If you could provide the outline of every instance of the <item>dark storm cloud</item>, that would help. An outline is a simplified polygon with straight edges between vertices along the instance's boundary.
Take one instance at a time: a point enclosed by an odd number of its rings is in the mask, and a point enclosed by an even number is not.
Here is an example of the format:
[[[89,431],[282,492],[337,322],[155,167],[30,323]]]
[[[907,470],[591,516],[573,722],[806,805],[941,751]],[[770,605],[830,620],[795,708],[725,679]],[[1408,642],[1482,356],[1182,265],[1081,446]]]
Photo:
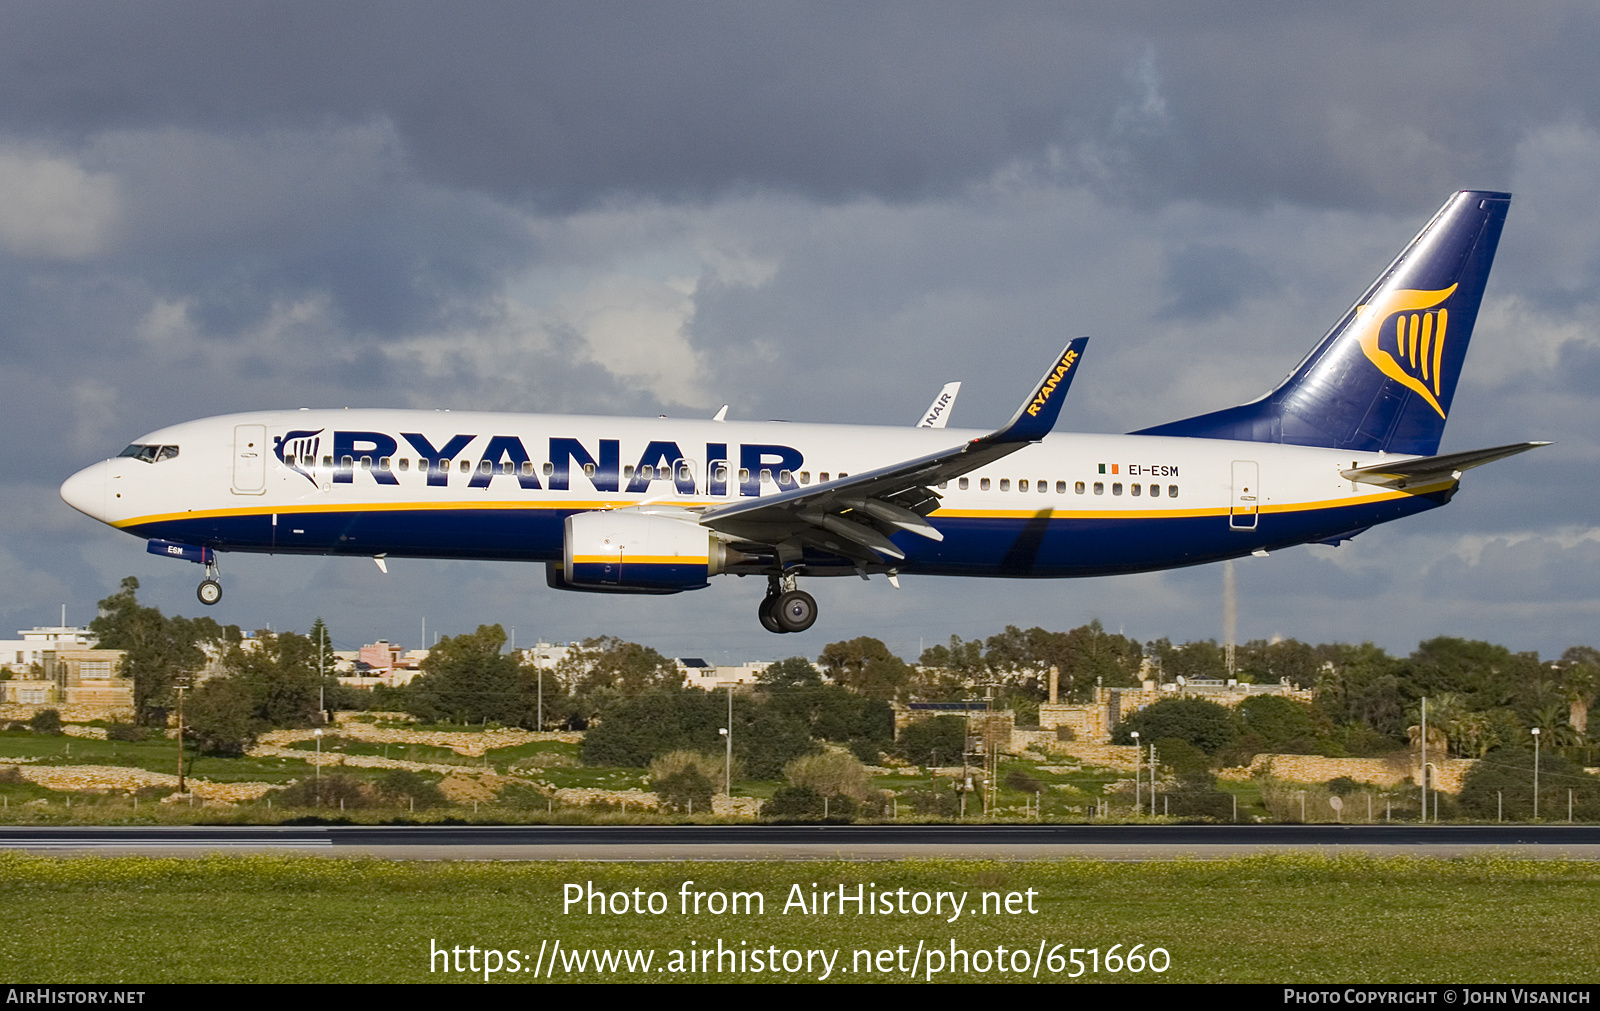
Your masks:
[[[15,4],[0,13],[0,126],[43,137],[161,124],[218,130],[379,118],[393,121],[408,157],[432,180],[570,207],[616,192],[702,198],[742,187],[779,188],[835,201],[865,194],[896,200],[949,190],[1024,160],[1127,194],[1251,204],[1282,198],[1324,206],[1398,206],[1463,185],[1501,185],[1525,123],[1563,114],[1595,121],[1594,11],[1580,4],[1541,5],[1538,17],[1498,4],[1326,4],[1272,12],[1163,3],[1085,11],[1053,5],[515,3],[253,5],[247,4]]]
[[[1581,5],[1201,6],[637,4],[92,4],[0,5],[0,359],[9,383],[0,407],[0,621],[54,621],[62,598],[79,614],[133,571],[164,610],[193,610],[194,569],[147,557],[138,542],[68,511],[53,490],[65,475],[158,425],[237,410],[304,405],[459,407],[581,413],[699,414],[731,401],[733,415],[909,425],[943,381],[965,381],[953,425],[997,425],[1067,336],[1095,336],[1061,428],[1123,432],[1258,397],[1285,374],[1454,188],[1503,185],[1518,192],[1446,439],[1448,450],[1545,437],[1559,445],[1470,474],[1451,508],[1372,531],[1336,551],[1300,549],[1239,562],[1242,635],[1375,640],[1402,651],[1429,634],[1469,634],[1552,651],[1585,639],[1600,598],[1592,578],[1600,303],[1600,204],[1592,198],[1600,86],[1588,46],[1600,17]],[[751,580],[666,599],[605,601],[546,591],[541,567],[395,560],[387,578],[369,560],[232,558],[220,620],[303,628],[322,611],[344,644],[405,634],[425,611],[432,631],[496,621],[559,638],[616,633],[681,653],[731,647],[733,660],[817,652],[825,641],[874,634],[911,657],[919,640],[994,633],[1007,622],[1064,629],[1096,617],[1141,637],[1210,638],[1220,631],[1218,568],[1064,583],[825,580],[817,631],[775,641],[755,626]]]

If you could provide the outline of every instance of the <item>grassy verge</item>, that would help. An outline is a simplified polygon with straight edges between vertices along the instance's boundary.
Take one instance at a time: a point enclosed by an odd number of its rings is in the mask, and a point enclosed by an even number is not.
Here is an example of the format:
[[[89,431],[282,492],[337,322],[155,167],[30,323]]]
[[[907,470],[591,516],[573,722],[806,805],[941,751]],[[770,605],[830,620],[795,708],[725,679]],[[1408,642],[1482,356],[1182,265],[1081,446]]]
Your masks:
[[[414,863],[303,858],[39,858],[0,854],[0,897],[9,913],[0,966],[10,977],[42,982],[481,982],[488,949],[498,952],[500,981],[533,982],[534,972],[511,973],[510,950],[524,966],[557,940],[573,958],[589,949],[649,951],[652,965],[603,971],[558,961],[557,981],[813,981],[825,972],[819,952],[834,959],[830,981],[908,982],[914,951],[965,952],[967,970],[933,973],[941,981],[1067,981],[1070,948],[1098,949],[1099,972],[1085,952],[1083,982],[1560,982],[1592,979],[1591,939],[1600,927],[1600,865],[1491,858],[1462,861],[1295,856],[1146,864],[938,862],[777,864]],[[562,911],[565,887],[590,885],[630,907],[658,893],[660,913]],[[870,915],[811,910],[812,894],[839,893],[890,894],[892,912]],[[1109,971],[1106,954],[1163,948],[1171,961],[1165,972]],[[918,893],[966,896],[962,916],[898,911],[900,888],[910,906]],[[761,893],[763,911],[713,914],[712,893]],[[479,972],[445,972],[431,950],[459,948]],[[683,889],[707,894],[699,914],[681,911]],[[711,961],[684,972],[690,953],[710,947]],[[1042,941],[1047,958],[1036,977],[1016,967],[1036,960]],[[756,971],[749,955],[758,949],[780,969]],[[809,908],[785,907],[797,888]],[[717,945],[744,958],[726,957],[717,971]],[[931,961],[922,956],[916,979],[927,978]]]

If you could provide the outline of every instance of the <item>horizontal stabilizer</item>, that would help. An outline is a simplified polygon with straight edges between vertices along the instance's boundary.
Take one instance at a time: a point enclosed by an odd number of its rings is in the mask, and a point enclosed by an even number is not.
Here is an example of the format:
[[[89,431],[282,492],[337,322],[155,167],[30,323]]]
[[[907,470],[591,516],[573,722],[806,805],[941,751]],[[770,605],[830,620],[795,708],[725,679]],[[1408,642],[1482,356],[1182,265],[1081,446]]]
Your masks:
[[[1403,488],[1457,479],[1466,470],[1551,444],[1545,441],[1534,441],[1451,454],[1399,460],[1345,470],[1340,473],[1348,480],[1391,488]]]

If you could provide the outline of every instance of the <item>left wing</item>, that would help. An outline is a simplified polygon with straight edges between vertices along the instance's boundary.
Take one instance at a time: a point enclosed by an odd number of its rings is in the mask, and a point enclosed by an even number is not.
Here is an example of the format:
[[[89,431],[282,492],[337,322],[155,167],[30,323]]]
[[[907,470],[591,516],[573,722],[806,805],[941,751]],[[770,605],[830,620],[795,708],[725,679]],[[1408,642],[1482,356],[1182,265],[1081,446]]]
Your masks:
[[[924,517],[936,509],[940,498],[932,486],[970,472],[1044,438],[1054,426],[1088,339],[1080,336],[1069,343],[1007,425],[993,433],[928,456],[804,488],[709,509],[700,515],[699,522],[710,529],[743,540],[775,546],[783,566],[799,561],[807,544],[850,558],[859,566],[903,561],[905,554],[888,536],[902,530],[939,542],[944,536]]]

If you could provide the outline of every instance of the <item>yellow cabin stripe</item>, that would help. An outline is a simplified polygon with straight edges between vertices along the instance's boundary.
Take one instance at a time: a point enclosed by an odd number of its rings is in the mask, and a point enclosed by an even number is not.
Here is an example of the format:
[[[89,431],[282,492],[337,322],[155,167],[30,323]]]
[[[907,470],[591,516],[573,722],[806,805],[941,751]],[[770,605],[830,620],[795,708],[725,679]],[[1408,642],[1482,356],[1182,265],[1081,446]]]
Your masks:
[[[707,565],[709,560],[708,556],[661,556],[626,554],[618,554],[609,555],[575,555],[572,560],[574,564],[611,564],[620,562],[632,565],[644,564],[655,565]]]
[[[405,511],[559,510],[576,511],[625,508],[639,505],[634,500],[547,500],[534,502],[501,500],[488,500],[477,502],[421,502],[322,504],[204,510],[149,515],[117,521],[111,525],[122,528],[172,521],[271,515],[289,516],[328,513],[348,513]],[[930,519],[951,518],[1031,519],[1046,513],[1050,519],[1140,519],[1185,518],[1230,515],[1230,508],[1222,506],[1190,509],[1148,508],[1078,510],[1068,509],[940,509],[931,514]],[[1455,483],[1450,479],[1411,489],[1382,491],[1354,497],[1303,502],[1261,505],[1260,513],[1290,513],[1364,505],[1442,490]],[[716,506],[726,500],[692,500],[669,503],[681,507]]]

